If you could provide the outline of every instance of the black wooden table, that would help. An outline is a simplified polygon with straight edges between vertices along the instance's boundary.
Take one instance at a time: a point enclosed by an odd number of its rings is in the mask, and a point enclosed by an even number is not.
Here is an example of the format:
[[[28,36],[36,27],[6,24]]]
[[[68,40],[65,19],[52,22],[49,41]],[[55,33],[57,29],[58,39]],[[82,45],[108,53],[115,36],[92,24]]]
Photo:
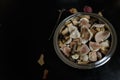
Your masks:
[[[33,1],[27,0],[1,0],[0,3],[1,7],[0,8],[0,41],[0,46],[1,48],[0,53],[1,65],[0,72],[2,77],[0,77],[1,80],[26,80],[30,79],[35,80],[41,80],[42,73],[44,68],[47,68],[49,71],[48,75],[48,79],[52,80],[56,79],[57,80],[59,79],[64,80],[120,80],[120,48],[119,50],[120,42],[120,14],[119,16],[120,10],[120,2],[119,0],[113,1],[115,0],[108,1],[110,0],[52,0],[54,1],[47,0],[39,1],[41,2],[34,0]],[[97,12],[102,11],[104,17],[110,21],[114,27],[116,31],[118,39],[117,49],[112,57],[109,62],[99,68],[87,70],[80,70],[72,68],[63,63],[58,57],[55,52],[53,46],[52,40],[53,39],[49,40],[48,39],[53,29],[57,19],[58,15],[58,10],[64,8],[67,10],[73,7],[77,8],[78,10],[82,12],[85,5],[88,5],[92,7],[94,13],[99,13]],[[44,67],[40,66],[37,62],[41,53],[44,53],[45,57],[45,63]],[[64,19],[69,14],[65,13],[63,13],[63,14],[60,21]]]

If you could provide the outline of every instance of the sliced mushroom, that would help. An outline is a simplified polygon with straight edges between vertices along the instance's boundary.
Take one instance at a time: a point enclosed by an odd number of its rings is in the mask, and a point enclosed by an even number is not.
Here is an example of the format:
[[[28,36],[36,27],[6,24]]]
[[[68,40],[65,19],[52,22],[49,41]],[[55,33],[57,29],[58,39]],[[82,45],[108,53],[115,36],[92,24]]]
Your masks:
[[[69,28],[64,28],[66,29],[62,30],[61,34],[62,32],[62,36],[63,35],[67,34],[69,30],[67,29]]]
[[[101,47],[99,43],[90,41],[89,44],[89,48],[93,51],[98,51],[100,48]]]
[[[70,44],[70,48],[74,47],[73,46],[77,44],[75,41],[72,41]]]
[[[97,32],[95,29],[91,28],[90,29],[90,30],[93,35],[94,36]]]
[[[82,39],[82,44],[86,44],[88,41],[89,40]]]
[[[81,24],[78,26],[83,26],[87,28],[90,28],[91,24],[89,24],[89,19],[85,18],[81,18],[79,23]]]
[[[81,46],[79,51],[81,55],[82,54],[88,54],[89,50],[90,51],[89,47],[85,44]]]
[[[93,35],[93,34],[89,28],[88,31],[90,34],[89,41],[92,39]]]
[[[86,55],[81,55],[80,58],[82,61],[86,61],[87,63],[88,59],[88,55],[84,54]]]
[[[102,59],[102,53],[100,52],[95,53],[97,54],[97,57],[99,60]]]
[[[100,42],[105,40],[109,38],[110,36],[110,32],[108,31],[99,31],[101,32],[97,32],[95,36],[95,40],[96,42]]]
[[[77,52],[80,52],[81,45],[78,45],[77,48]]]
[[[70,38],[76,39],[74,38],[80,38],[80,32],[78,30],[74,30],[71,34],[70,32]]]
[[[82,41],[81,40],[80,38],[76,38],[72,40],[76,42],[78,43]]]
[[[91,40],[91,39],[93,36],[92,32],[87,28],[85,27],[81,27],[81,33],[82,43],[85,44],[90,40]]]
[[[77,54],[75,54],[71,56],[73,60],[74,59],[78,59],[79,57],[79,55]]]
[[[73,55],[76,51],[77,53],[77,44],[75,44],[72,48],[71,54],[72,53]]]
[[[67,25],[68,29],[68,30],[70,33],[78,29],[77,28],[76,26],[75,26],[71,23],[70,23]]]
[[[71,50],[72,49],[68,46],[65,45],[61,47],[60,50],[68,57],[69,57]]]
[[[89,60],[92,61],[97,61],[97,56],[96,51],[92,51],[94,52],[90,52],[89,55]]]
[[[104,47],[103,46],[100,50],[102,54],[103,53],[105,55],[108,53],[108,49]]]
[[[103,27],[106,25],[104,24],[96,24],[96,23],[91,26],[93,27],[98,27],[96,28],[100,27],[98,28]]]
[[[70,38],[64,43],[66,44],[70,44],[72,42],[72,38]]]
[[[85,26],[83,27],[90,28],[91,24],[82,25]]]
[[[78,64],[88,64],[89,62],[90,61],[85,61],[77,60],[78,62]]]
[[[89,23],[89,19],[85,18],[81,18],[80,20],[80,24],[81,26],[85,25]]]
[[[99,45],[101,45],[101,49],[100,49],[103,54],[106,55],[108,51],[108,49],[110,46],[110,44],[108,40],[106,40]]]
[[[59,42],[59,47],[65,46],[64,45],[60,40]]]
[[[74,18],[71,20],[74,25],[77,25],[79,22],[78,23],[77,19]]]
[[[108,40],[104,40],[106,41],[100,43],[100,45],[103,49],[103,46],[105,48],[110,47],[110,44]]]
[[[103,27],[98,27],[97,26],[96,31],[100,32],[101,31],[105,31],[105,28]]]

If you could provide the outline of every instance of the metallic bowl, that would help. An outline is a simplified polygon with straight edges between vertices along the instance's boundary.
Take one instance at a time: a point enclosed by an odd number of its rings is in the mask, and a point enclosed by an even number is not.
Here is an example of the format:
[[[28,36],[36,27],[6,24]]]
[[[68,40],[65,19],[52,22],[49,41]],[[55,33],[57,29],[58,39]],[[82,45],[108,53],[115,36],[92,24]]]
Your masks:
[[[113,26],[108,20],[101,16],[97,14],[93,13],[78,12],[78,13],[73,14],[69,16],[62,21],[60,23],[56,29],[53,37],[53,42],[55,51],[59,58],[66,64],[74,68],[83,69],[90,69],[99,67],[103,65],[108,62],[114,53],[116,49],[117,43],[117,37],[116,32]],[[71,61],[64,56],[64,55],[60,50],[60,49],[58,45],[58,37],[60,30],[64,27],[64,23],[70,19],[76,17],[76,16],[80,16],[81,15],[89,15],[94,17],[102,21],[107,24],[108,24],[108,28],[111,33],[111,43],[110,48],[107,54],[100,60],[93,63],[87,64],[84,65],[80,64],[79,65]]]

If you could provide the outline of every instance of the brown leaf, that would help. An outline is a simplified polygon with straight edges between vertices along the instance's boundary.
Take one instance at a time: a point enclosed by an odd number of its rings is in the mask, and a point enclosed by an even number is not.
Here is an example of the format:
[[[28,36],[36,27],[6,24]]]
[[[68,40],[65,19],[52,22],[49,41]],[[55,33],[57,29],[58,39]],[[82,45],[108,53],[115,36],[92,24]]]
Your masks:
[[[47,79],[48,74],[48,70],[46,69],[45,68],[42,79],[45,80]]]
[[[79,11],[75,8],[71,8],[70,10],[69,8],[69,12],[73,14],[78,12]]]
[[[42,65],[44,64],[44,56],[45,55],[41,54],[39,59],[38,62],[41,66]]]

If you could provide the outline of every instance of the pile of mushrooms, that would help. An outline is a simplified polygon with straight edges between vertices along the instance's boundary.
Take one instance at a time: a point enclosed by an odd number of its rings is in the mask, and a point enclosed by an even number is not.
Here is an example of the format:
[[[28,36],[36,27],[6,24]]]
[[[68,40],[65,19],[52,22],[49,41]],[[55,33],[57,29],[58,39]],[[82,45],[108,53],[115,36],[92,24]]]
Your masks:
[[[111,38],[110,40],[110,38],[111,34],[108,28],[108,25],[105,23],[94,17],[92,17],[88,15],[83,15],[79,16],[72,18],[69,20],[65,22],[64,26],[60,31],[58,38],[58,44],[61,52],[70,60],[78,64],[88,64],[94,62],[95,62],[101,59],[107,54],[110,47]]]

